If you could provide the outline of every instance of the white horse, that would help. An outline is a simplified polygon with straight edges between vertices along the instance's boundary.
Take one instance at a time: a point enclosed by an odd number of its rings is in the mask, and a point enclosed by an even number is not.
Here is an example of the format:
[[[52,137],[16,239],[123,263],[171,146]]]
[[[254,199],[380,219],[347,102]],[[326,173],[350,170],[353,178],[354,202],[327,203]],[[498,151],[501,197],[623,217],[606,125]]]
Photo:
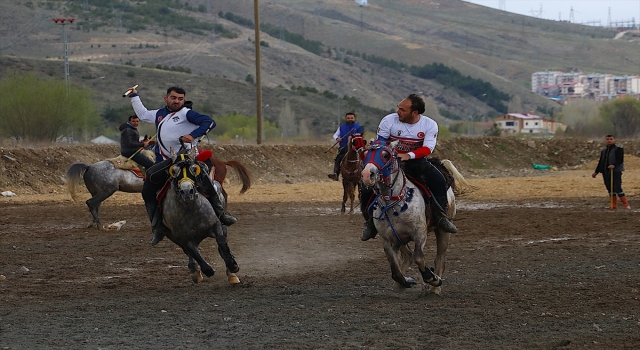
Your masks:
[[[382,238],[385,254],[390,264],[393,279],[401,286],[407,288],[417,284],[413,278],[405,276],[406,270],[411,263],[416,263],[423,279],[423,290],[441,295],[442,274],[445,269],[445,256],[451,234],[436,227],[432,220],[433,214],[418,187],[406,177],[405,173],[400,169],[394,148],[395,142],[388,145],[383,141],[376,141],[369,146],[364,163],[363,182],[364,186],[373,186],[376,196],[373,213],[375,227]],[[437,245],[434,270],[427,266],[425,261],[424,250],[427,234],[430,230],[435,233]],[[454,183],[449,183],[450,187],[447,192],[448,202],[448,217],[453,219],[456,211],[455,204]],[[445,160],[441,163],[455,181],[467,182],[449,160]],[[413,249],[408,245],[413,241]]]

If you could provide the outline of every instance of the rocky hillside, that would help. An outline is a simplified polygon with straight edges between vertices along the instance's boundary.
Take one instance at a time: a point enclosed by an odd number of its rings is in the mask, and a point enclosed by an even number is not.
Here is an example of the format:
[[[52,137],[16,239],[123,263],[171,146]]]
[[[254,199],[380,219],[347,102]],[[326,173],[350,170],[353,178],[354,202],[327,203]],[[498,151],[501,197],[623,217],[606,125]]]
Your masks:
[[[551,165],[560,169],[570,169],[580,167],[598,158],[600,149],[605,146],[602,141],[574,139],[540,139],[530,140],[511,138],[455,138],[441,140],[434,155],[441,158],[451,159],[464,175],[470,177],[501,176],[523,176],[532,175],[538,172],[532,168],[532,163]],[[89,164],[116,156],[118,152],[118,146],[76,145],[30,148],[0,148],[0,190],[18,193],[43,193],[64,191],[64,175],[68,167],[75,162],[83,162]],[[326,152],[331,145],[310,145],[306,146],[290,145],[206,145],[202,148],[212,148],[215,154],[222,160],[239,159],[250,171],[255,184],[331,181],[325,175],[331,171],[335,148]],[[629,157],[640,155],[640,141],[625,141],[620,143]],[[229,170],[230,180],[234,179],[234,172]]]

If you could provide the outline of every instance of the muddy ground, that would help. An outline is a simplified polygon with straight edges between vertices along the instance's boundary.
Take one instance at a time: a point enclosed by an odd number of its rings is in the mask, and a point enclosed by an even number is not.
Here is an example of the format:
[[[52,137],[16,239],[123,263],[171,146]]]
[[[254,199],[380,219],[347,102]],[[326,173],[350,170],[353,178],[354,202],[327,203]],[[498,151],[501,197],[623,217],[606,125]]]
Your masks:
[[[360,242],[362,221],[359,215],[339,215],[341,186],[331,181],[258,182],[243,196],[236,194],[239,187],[233,180],[225,186],[231,191],[229,209],[240,221],[229,229],[230,246],[240,266],[241,285],[229,286],[213,240],[205,240],[200,249],[218,273],[200,284],[194,284],[188,274],[186,256],[169,240],[151,248],[149,227],[139,195],[118,193],[100,208],[104,224],[126,220],[120,231],[101,231],[85,228],[90,216],[83,202],[76,203],[55,186],[45,195],[19,187],[20,196],[0,198],[0,299],[0,349],[256,349],[267,348],[312,349],[324,348],[407,349],[608,349],[637,348],[640,343],[640,244],[638,222],[640,183],[640,162],[630,156],[623,184],[634,209],[610,211],[601,181],[590,177],[592,163],[576,170],[540,173],[525,177],[475,177],[465,171],[475,189],[460,197],[456,224],[461,232],[451,237],[442,296],[425,295],[417,288],[399,291],[393,282],[379,239]],[[435,241],[431,235],[427,257],[433,259]],[[417,269],[408,273],[419,280]]]

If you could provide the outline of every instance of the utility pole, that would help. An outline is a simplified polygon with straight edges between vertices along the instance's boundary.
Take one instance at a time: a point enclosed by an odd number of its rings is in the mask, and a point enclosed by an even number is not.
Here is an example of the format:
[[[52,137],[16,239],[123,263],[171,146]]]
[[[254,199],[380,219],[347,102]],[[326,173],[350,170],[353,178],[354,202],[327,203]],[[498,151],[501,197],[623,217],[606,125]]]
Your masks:
[[[72,24],[75,20],[74,18],[53,18],[54,23],[62,25],[63,29],[64,51],[64,61],[65,77],[67,88],[67,94],[69,93],[70,83],[69,74],[68,51],[68,44],[66,27],[68,24]]]
[[[261,83],[260,60],[260,31],[259,12],[259,8],[258,4],[259,0],[254,0],[254,10],[255,32],[256,69],[256,101],[257,123],[257,144],[259,145],[263,142],[262,137],[263,128],[262,121],[262,98]]]

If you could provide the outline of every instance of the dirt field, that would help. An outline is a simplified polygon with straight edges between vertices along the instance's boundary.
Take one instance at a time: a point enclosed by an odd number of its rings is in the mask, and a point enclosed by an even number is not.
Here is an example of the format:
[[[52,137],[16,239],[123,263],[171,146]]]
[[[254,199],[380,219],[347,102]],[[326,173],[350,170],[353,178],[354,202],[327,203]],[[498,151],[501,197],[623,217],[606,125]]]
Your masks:
[[[640,343],[640,244],[638,222],[640,183],[640,161],[629,156],[623,184],[634,210],[603,210],[608,203],[601,179],[591,179],[592,163],[577,170],[550,172],[528,177],[469,177],[476,190],[460,197],[456,223],[460,232],[452,237],[442,296],[423,295],[419,288],[397,291],[378,239],[362,243],[359,238],[362,224],[361,214],[339,215],[341,186],[331,181],[258,182],[244,196],[236,195],[239,187],[233,180],[225,186],[231,192],[229,209],[240,221],[229,229],[230,246],[240,266],[241,285],[229,286],[213,240],[204,241],[200,249],[218,273],[197,286],[189,279],[186,256],[169,240],[151,248],[150,231],[139,194],[116,194],[101,207],[103,223],[128,220],[120,231],[100,231],[84,228],[91,217],[83,202],[75,203],[58,188],[45,195],[28,193],[0,199],[0,349],[196,349],[205,348],[248,349],[271,348],[303,349],[334,348],[397,349],[580,349],[636,349]],[[429,260],[434,256],[433,240],[429,240]],[[420,281],[416,268],[409,274]]]

